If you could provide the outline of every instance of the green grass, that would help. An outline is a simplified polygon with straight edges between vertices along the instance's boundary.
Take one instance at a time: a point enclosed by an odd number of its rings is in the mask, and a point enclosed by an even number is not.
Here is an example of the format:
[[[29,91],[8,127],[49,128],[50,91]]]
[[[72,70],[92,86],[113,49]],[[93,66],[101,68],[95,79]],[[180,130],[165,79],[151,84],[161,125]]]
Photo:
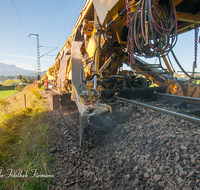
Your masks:
[[[15,94],[19,91],[17,90],[15,90],[15,86],[0,86],[0,99],[6,99]]]
[[[7,101],[0,99],[0,167],[2,170],[1,174],[6,175],[2,179],[0,176],[0,189],[11,190],[17,189],[34,190],[46,190],[51,179],[52,178],[39,178],[33,177],[33,170],[37,170],[38,175],[52,175],[48,167],[48,163],[51,159],[50,155],[48,151],[48,142],[47,131],[49,127],[45,122],[44,118],[46,113],[46,106],[44,98],[42,96],[42,91],[35,87],[29,86],[17,95],[18,96],[13,97]],[[8,169],[12,169],[17,175],[21,170],[23,176],[27,171],[27,177],[7,177],[9,173]],[[27,100],[25,109],[23,102],[24,94],[26,94]]]
[[[153,83],[148,87],[158,87],[158,85],[154,83]]]
[[[22,81],[15,79],[9,79],[4,82],[0,84],[4,85],[2,86],[12,85],[12,83],[20,83]]]

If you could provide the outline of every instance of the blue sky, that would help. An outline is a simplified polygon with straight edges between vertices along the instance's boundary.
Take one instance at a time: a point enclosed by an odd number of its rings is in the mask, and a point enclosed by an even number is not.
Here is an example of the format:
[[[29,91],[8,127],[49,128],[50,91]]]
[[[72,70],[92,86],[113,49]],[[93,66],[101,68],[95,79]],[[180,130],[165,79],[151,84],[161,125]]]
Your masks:
[[[42,55],[56,47],[58,47],[56,50],[41,58],[41,71],[45,70],[52,66],[56,56],[63,46],[66,40],[71,33],[75,22],[86,0],[21,0],[0,0],[0,63],[13,64],[24,69],[34,70],[37,63],[36,56],[37,58],[36,49],[37,47],[36,36],[27,37],[31,33],[39,34],[40,45],[44,47],[40,47],[40,55]],[[187,71],[191,71],[194,58],[194,31],[188,32],[190,33],[180,35],[176,46],[174,50],[180,62]],[[198,65],[200,62],[200,48],[198,43],[199,52],[198,50]],[[200,66],[199,64],[196,71],[200,71]],[[179,71],[178,67],[174,65],[175,69]],[[15,10],[16,7],[18,15]],[[21,18],[19,20],[18,14]],[[13,7],[12,1],[14,5]]]
[[[187,71],[191,72],[194,60],[194,30],[192,30],[188,32],[180,35],[178,36],[178,40],[176,45],[173,50],[174,51],[176,56],[183,68]],[[194,71],[199,72],[200,72],[200,45],[198,42],[197,64],[197,69]],[[179,71],[181,71],[173,59],[171,55],[171,53],[169,53],[171,60],[176,72]],[[149,62],[154,63],[155,59],[154,59]],[[148,59],[146,59],[144,60],[148,62]],[[156,63],[158,64],[158,59]],[[164,67],[164,61],[162,64],[163,64]],[[200,32],[199,30],[199,34],[200,36]]]
[[[53,65],[56,56],[63,46],[67,38],[71,33],[75,22],[86,0],[50,0],[46,1],[42,0],[0,0],[0,62],[7,64],[13,64],[19,67],[26,69],[34,70],[37,63],[36,57],[37,43],[36,36],[27,37],[31,33],[39,34],[40,45],[45,47],[40,47],[40,55],[42,55],[49,51],[54,49],[50,47],[58,47],[56,50],[41,58],[41,69],[44,70]],[[20,20],[15,10],[15,7],[20,17]],[[13,6],[12,1],[16,7]],[[23,26],[21,23],[22,20]]]

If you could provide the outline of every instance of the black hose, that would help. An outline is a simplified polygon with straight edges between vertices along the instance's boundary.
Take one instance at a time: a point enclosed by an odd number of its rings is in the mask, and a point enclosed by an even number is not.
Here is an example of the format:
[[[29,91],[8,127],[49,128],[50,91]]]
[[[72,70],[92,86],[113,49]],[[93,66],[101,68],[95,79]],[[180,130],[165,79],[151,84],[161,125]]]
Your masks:
[[[127,37],[128,46],[130,50],[130,53],[134,53],[135,55],[149,57],[159,57],[162,55],[167,55],[177,42],[177,23],[176,12],[173,0],[165,0],[159,1],[159,5],[156,0],[140,0],[137,6],[130,23],[129,30]],[[134,48],[132,46],[134,40]]]
[[[179,62],[172,49],[171,52],[177,64],[184,74],[188,76],[190,78],[196,80],[200,80],[200,77],[193,77],[188,74],[183,68]]]

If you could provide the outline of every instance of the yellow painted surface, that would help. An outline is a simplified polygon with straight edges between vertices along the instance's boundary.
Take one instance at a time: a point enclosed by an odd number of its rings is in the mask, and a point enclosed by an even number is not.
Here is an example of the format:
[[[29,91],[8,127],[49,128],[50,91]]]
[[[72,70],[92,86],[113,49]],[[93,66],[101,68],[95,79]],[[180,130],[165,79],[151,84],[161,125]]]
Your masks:
[[[188,13],[185,13],[177,12],[177,20],[180,21],[188,22],[198,24],[200,24],[200,15],[196,15]]]
[[[176,5],[180,4],[183,0],[174,0],[174,4]]]
[[[121,39],[119,35],[118,31],[115,27],[117,37],[119,44],[127,44],[127,42],[121,41]]]
[[[168,70],[168,71],[172,73],[173,72],[171,68],[167,59],[165,58],[167,57],[163,57],[163,59]],[[172,75],[171,73],[170,75]]]
[[[97,0],[93,0],[93,3],[96,11],[98,15],[99,19],[101,23],[102,24],[103,24],[108,12],[110,11],[119,0],[99,0],[101,1]],[[116,12],[115,13],[116,15]]]
[[[67,74],[66,72],[67,76],[67,79],[70,80],[71,80],[71,57],[70,60],[69,65],[67,69]]]
[[[86,49],[87,52],[89,56],[89,58],[93,57],[94,55],[95,50],[96,46],[94,38],[95,29],[94,28],[92,34],[88,43],[88,45]]]
[[[48,80],[55,80],[55,77],[48,74],[48,72],[45,74],[47,74]]]

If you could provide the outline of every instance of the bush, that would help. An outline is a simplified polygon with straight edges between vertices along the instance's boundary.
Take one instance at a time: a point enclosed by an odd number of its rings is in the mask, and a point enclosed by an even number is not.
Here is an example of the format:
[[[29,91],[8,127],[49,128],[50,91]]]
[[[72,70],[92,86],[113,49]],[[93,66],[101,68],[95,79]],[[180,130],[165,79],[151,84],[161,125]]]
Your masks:
[[[38,88],[41,88],[42,85],[39,83],[37,85]]]
[[[43,86],[42,85],[41,90],[45,90],[45,87]]]
[[[15,88],[15,90],[20,91],[22,91],[24,87],[23,85],[17,85]]]

